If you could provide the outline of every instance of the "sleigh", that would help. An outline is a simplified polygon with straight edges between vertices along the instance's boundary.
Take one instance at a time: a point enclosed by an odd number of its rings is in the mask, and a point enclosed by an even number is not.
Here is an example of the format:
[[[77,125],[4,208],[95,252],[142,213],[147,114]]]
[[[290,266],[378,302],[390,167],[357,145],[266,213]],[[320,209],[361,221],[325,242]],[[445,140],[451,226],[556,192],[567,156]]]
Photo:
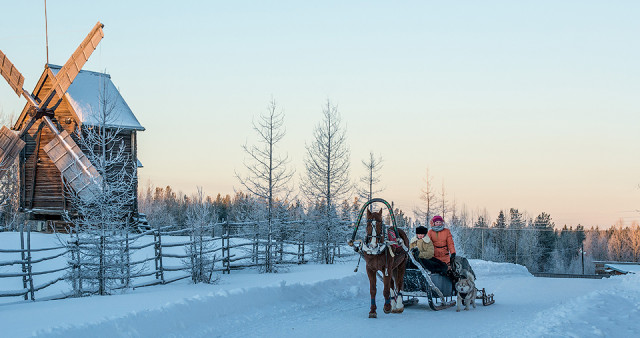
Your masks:
[[[419,297],[427,298],[429,306],[432,310],[436,311],[448,308],[456,305],[456,301],[457,293],[453,283],[448,277],[438,274],[432,273],[425,269],[409,254],[411,260],[418,269],[406,269],[404,277],[404,287],[402,293],[402,299],[404,306],[416,305],[419,301]],[[495,302],[493,294],[487,294],[484,288],[477,290],[477,295],[476,300],[481,300],[484,306],[492,305]]]
[[[375,301],[376,279],[383,281],[391,275],[392,281],[385,282],[385,287],[391,298],[385,301],[385,313],[394,312],[399,313],[403,312],[405,306],[417,304],[419,297],[427,297],[430,308],[436,311],[448,308],[456,305],[457,294],[454,285],[448,277],[437,274],[432,274],[426,270],[416,260],[405,245],[408,241],[404,232],[397,227],[392,207],[386,200],[375,198],[366,202],[361,209],[351,238],[348,242],[360,256],[354,273],[358,271],[360,260],[364,255],[368,267],[375,257],[382,260],[373,270],[373,274],[368,273],[372,303],[369,318],[377,318]],[[381,211],[377,213],[370,213],[366,207],[375,202],[381,202],[387,207],[392,224],[387,230],[383,230]],[[401,257],[405,254],[417,269],[405,269],[403,277],[395,275],[396,271],[401,271],[406,261],[396,268],[386,268],[384,264],[396,257]],[[481,299],[484,306],[494,304],[493,294],[487,294],[484,289],[478,291],[476,299]],[[365,211],[367,211],[367,224],[364,239],[356,239],[359,226]],[[462,271],[461,267],[456,264],[456,271]],[[397,252],[400,247],[404,252]],[[372,226],[375,219],[376,227]],[[385,277],[380,273],[384,271]],[[394,287],[388,288],[393,283]],[[392,249],[395,245],[396,249]]]

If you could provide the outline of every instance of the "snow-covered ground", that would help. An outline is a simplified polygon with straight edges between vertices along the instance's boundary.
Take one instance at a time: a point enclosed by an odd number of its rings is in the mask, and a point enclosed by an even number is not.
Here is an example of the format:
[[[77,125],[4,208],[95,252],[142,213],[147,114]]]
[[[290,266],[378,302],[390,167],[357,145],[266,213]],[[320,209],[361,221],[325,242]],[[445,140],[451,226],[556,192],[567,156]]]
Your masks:
[[[184,280],[174,284],[137,289],[120,295],[92,297],[54,301],[24,302],[15,297],[15,302],[0,305],[0,335],[4,337],[241,337],[323,337],[332,336],[375,337],[380,336],[415,337],[419,336],[526,337],[588,337],[593,336],[640,337],[640,274],[605,279],[557,279],[532,277],[523,266],[472,260],[471,264],[478,276],[477,285],[495,294],[496,304],[484,308],[478,300],[478,308],[456,313],[455,307],[436,312],[429,309],[425,299],[415,306],[409,307],[401,314],[384,314],[381,309],[383,302],[380,288],[377,297],[378,319],[368,319],[369,301],[368,281],[362,264],[358,273],[353,273],[356,259],[333,265],[309,265],[291,267],[286,273],[262,274],[252,270],[234,272],[230,275],[221,275],[218,285],[193,285]]]

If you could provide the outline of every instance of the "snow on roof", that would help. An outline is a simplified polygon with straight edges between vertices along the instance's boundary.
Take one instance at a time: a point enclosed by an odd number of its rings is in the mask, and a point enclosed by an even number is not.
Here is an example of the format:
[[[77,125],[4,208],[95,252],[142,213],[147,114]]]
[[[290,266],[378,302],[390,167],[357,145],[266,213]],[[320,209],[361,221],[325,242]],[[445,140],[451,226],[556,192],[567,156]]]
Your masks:
[[[139,122],[111,80],[110,75],[96,72],[81,70],[67,91],[65,96],[75,111],[81,123],[89,125],[94,125],[98,124],[93,112],[98,112],[100,106],[99,101],[100,93],[102,86],[106,85],[106,92],[108,96],[112,96],[115,104],[113,112],[114,118],[107,122],[107,126],[126,129],[141,130],[146,130]],[[61,66],[49,64],[51,70],[55,76],[61,68]]]
[[[629,273],[631,273],[640,274],[640,264],[605,264],[605,267],[609,268],[624,274]]]

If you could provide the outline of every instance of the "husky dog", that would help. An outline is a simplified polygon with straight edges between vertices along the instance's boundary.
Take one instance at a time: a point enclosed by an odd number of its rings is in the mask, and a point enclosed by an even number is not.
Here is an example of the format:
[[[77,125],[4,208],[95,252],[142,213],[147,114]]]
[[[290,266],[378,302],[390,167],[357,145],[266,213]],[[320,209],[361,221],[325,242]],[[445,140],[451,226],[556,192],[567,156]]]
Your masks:
[[[476,308],[475,301],[477,294],[477,290],[475,286],[474,280],[474,276],[466,270],[462,270],[460,275],[460,279],[455,283],[455,288],[458,294],[457,297],[457,307],[456,311],[459,312],[462,304],[465,306],[464,311],[469,310],[469,304]]]

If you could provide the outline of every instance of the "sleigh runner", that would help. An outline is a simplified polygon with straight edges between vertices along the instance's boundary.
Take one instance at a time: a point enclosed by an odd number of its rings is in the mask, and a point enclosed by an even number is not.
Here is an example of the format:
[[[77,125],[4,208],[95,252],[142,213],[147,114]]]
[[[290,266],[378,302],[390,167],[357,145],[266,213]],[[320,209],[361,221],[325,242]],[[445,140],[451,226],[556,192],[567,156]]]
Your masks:
[[[403,298],[403,304],[407,306],[416,305],[419,301],[418,297],[427,298],[429,306],[432,310],[436,311],[448,308],[456,305],[455,297],[457,296],[454,286],[449,278],[438,274],[431,274],[427,271],[425,271],[429,276],[435,287],[429,285],[427,280],[419,269],[406,269],[404,277],[404,289],[401,293]],[[477,290],[476,300],[481,300],[484,307],[495,303],[494,295],[486,292],[485,288]],[[443,294],[441,295],[437,292],[439,291]]]

